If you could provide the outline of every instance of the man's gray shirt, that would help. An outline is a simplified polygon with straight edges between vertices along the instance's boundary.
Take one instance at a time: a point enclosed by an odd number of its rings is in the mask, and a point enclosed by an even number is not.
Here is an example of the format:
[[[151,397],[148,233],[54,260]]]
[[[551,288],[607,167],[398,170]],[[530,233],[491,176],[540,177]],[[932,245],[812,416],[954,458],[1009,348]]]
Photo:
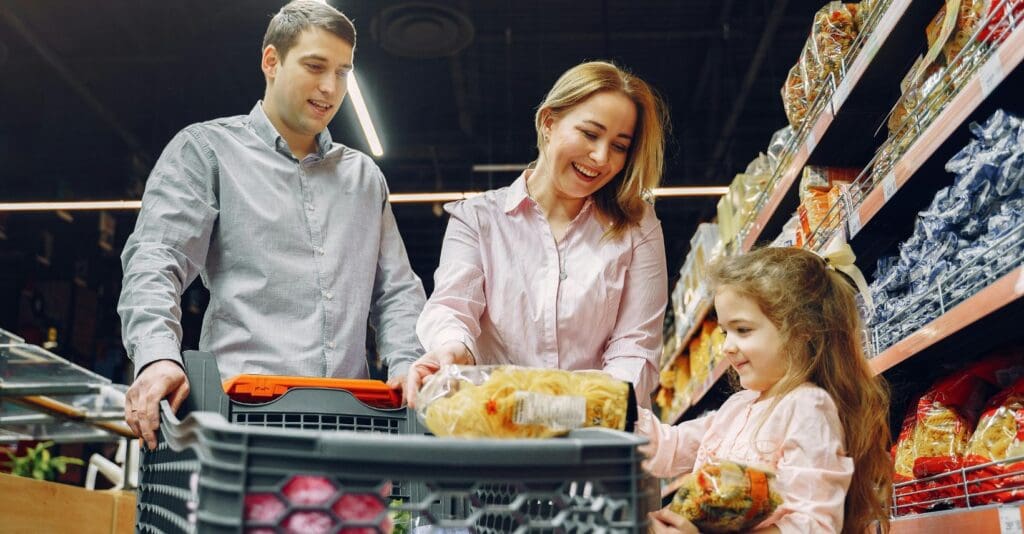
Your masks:
[[[146,185],[138,221],[122,253],[124,277],[119,306],[125,344],[137,372],[159,358],[181,361],[180,296],[198,274],[211,293],[203,324],[199,349],[215,354],[223,378],[245,373],[358,378],[367,378],[366,337],[368,323],[376,334],[377,350],[389,367],[389,377],[401,376],[422,352],[413,327],[426,299],[421,282],[412,270],[387,198],[388,190],[381,171],[366,154],[333,142],[326,130],[317,136],[318,151],[298,162],[257,103],[249,115],[225,118],[189,126],[175,136],[162,153]]]

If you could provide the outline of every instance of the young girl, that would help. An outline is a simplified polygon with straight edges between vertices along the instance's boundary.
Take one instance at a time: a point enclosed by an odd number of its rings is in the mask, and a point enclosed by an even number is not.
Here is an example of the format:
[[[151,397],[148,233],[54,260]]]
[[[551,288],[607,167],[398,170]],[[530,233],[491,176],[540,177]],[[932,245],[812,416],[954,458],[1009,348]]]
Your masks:
[[[811,252],[795,248],[767,248],[725,259],[712,268],[711,278],[718,321],[726,335],[723,352],[738,376],[743,390],[730,397],[715,413],[674,426],[660,424],[650,411],[642,410],[637,431],[650,439],[645,467],[657,477],[676,477],[710,461],[726,460],[774,471],[783,502],[771,517],[758,526],[756,532],[863,533],[875,519],[888,529],[888,506],[891,496],[887,389],[882,379],[873,376],[862,353],[861,328],[853,287],[825,260]],[[684,518],[665,509],[651,514],[653,532],[696,532],[696,528]]]

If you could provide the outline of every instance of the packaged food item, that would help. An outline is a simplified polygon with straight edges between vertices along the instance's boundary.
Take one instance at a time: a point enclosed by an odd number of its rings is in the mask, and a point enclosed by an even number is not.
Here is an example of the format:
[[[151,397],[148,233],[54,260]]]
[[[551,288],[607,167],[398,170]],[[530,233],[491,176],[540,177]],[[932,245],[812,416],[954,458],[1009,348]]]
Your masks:
[[[781,91],[784,108],[785,113],[790,124],[793,129],[799,129],[806,116],[809,105],[801,64],[799,62],[790,69]]]
[[[561,435],[575,428],[602,427],[630,431],[636,419],[636,405],[631,384],[616,379],[601,371],[576,371],[508,366],[446,366],[427,380],[419,393],[418,417],[431,432],[438,436],[474,438],[543,438]]]
[[[1009,502],[1024,497],[1024,474],[1024,463],[986,465],[992,462],[1024,456],[1024,380],[1020,380],[990,399],[968,444],[964,462],[965,467],[982,466],[968,471],[969,488],[972,494],[972,503],[985,504],[996,502]]]
[[[854,15],[855,24],[859,34],[867,29],[867,23],[876,9],[877,0],[861,0],[860,4],[856,4],[856,11]]]
[[[968,444],[966,453],[989,462],[1024,455],[1024,420],[1024,381],[1019,381],[1012,386],[1002,391],[990,400],[981,416],[976,430]]]
[[[854,14],[857,10],[856,4],[847,4],[837,1],[830,1],[815,14],[812,29],[813,53],[820,67],[819,76],[823,80],[831,74],[835,76],[835,82],[839,81],[845,70],[843,63],[846,55],[857,36],[857,32]]]
[[[814,45],[814,39],[812,34],[806,42],[799,57],[799,63],[804,84],[804,89],[806,97],[808,110],[813,108],[823,85],[825,76],[821,64],[816,56]]]
[[[769,517],[783,501],[775,486],[775,475],[770,472],[727,461],[705,464],[684,478],[683,482],[669,506],[670,510],[688,519],[703,533],[728,533],[748,531]]]
[[[959,6],[954,29],[943,46],[943,54],[946,58],[947,64],[951,64],[958,54],[976,37],[978,41],[990,44],[997,44],[1005,38],[1010,28],[1011,18],[1007,16],[1012,13],[1012,19],[1020,20],[1021,15],[1024,15],[1024,0],[959,0]],[[989,22],[982,28],[987,18]]]
[[[794,134],[793,126],[786,126],[773,133],[768,146],[767,153],[771,174],[777,173],[779,167],[782,163],[784,152]]]

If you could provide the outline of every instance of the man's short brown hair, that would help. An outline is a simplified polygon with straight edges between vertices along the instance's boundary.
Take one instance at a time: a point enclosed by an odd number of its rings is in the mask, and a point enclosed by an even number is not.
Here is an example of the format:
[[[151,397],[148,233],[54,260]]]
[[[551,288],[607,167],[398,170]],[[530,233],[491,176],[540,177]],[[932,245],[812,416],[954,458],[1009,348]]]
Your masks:
[[[263,49],[273,44],[282,60],[298,40],[301,33],[311,28],[319,28],[334,34],[354,47],[356,43],[356,34],[354,26],[349,18],[333,7],[317,0],[295,0],[284,6],[270,21],[263,42]]]

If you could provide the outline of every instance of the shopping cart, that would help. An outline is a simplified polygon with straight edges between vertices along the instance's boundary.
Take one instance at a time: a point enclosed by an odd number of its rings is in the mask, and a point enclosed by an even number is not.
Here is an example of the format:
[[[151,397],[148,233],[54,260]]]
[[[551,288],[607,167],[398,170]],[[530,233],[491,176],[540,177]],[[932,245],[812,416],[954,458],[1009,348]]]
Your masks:
[[[412,413],[368,407],[344,391],[294,389],[262,407],[234,403],[223,394],[213,358],[193,352],[186,357],[186,371],[194,388],[188,405],[174,415],[165,400],[161,407],[161,438],[158,450],[145,455],[140,480],[138,530],[142,532],[213,532],[339,532],[350,534],[397,532],[640,532],[646,529],[646,514],[653,487],[643,475],[637,446],[645,441],[631,434],[602,429],[578,430],[564,438],[541,440],[465,440],[424,436]]]

